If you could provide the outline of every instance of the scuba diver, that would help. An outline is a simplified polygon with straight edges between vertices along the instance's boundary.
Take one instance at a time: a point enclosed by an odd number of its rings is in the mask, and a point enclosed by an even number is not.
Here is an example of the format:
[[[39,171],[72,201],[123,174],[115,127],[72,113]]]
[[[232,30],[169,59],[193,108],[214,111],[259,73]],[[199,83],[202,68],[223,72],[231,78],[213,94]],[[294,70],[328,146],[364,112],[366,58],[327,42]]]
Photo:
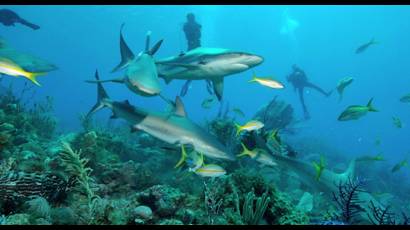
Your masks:
[[[198,23],[197,23],[195,19],[195,15],[192,13],[188,13],[187,16],[187,22],[184,23],[183,29],[185,36],[187,40],[187,51],[197,48],[201,46],[201,30],[202,26]],[[192,82],[192,80],[187,80],[183,86],[180,93],[180,96],[185,96],[189,89]],[[208,92],[212,95],[213,94],[213,90],[212,82],[207,80],[207,88]]]
[[[5,26],[15,26],[15,23],[19,23],[26,26],[32,28],[30,29],[36,30],[40,28],[40,26],[34,24],[29,22],[26,20],[20,17],[19,15],[12,11],[7,9],[0,9],[0,23],[1,23]]]
[[[292,83],[293,86],[295,90],[298,90],[300,100],[303,108],[304,114],[305,119],[310,119],[310,116],[304,101],[304,88],[307,87],[312,88],[318,91],[327,97],[331,95],[332,91],[328,92],[326,92],[322,89],[319,87],[308,81],[307,77],[304,71],[301,69],[295,64],[292,66],[293,72],[289,75],[287,77],[287,81],[291,83]]]
[[[201,40],[200,42],[201,36],[201,28],[202,26],[195,21],[195,17],[193,13],[188,13],[187,16],[187,22],[185,22],[183,29],[188,43],[188,47],[187,51],[194,49],[201,46]]]

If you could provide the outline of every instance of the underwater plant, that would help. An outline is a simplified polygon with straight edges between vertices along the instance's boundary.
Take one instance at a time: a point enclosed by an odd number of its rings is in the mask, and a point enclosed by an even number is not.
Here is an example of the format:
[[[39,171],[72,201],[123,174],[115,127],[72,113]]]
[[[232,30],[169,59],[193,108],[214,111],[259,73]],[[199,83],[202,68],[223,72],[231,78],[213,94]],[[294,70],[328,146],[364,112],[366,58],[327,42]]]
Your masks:
[[[243,211],[242,216],[244,223],[251,225],[256,225],[259,223],[263,216],[267,208],[270,201],[270,196],[269,198],[266,191],[262,196],[257,198],[256,201],[255,208],[254,205],[255,196],[254,192],[249,192],[245,198],[245,200],[243,206]]]
[[[371,217],[368,212],[367,214],[372,224],[377,225],[394,225],[396,224],[395,215],[394,213],[389,211],[390,207],[390,205],[388,205],[385,207],[376,207],[376,206],[373,201],[370,201],[370,205],[369,205],[372,211],[371,213],[372,215]]]
[[[208,186],[206,182],[204,180],[204,186],[205,202],[204,200],[207,216],[208,214],[208,224],[212,224],[211,225],[215,223],[215,217],[219,215],[223,201],[223,198],[218,196],[217,194],[218,187],[214,186]]]
[[[360,206],[361,202],[358,197],[358,193],[365,192],[362,188],[364,184],[364,180],[358,178],[355,180],[353,180],[349,177],[345,183],[339,182],[338,187],[338,193],[332,192],[333,196],[333,199],[336,203],[340,211],[339,217],[343,222],[348,223],[353,223],[353,219],[358,213],[362,211],[362,209]]]
[[[290,125],[294,120],[294,111],[291,105],[282,100],[278,100],[276,95],[268,104],[260,109],[254,114],[253,119],[258,120],[264,123],[264,128],[267,130],[272,130],[279,129],[277,130],[285,129],[291,129]]]
[[[76,181],[80,186],[85,193],[87,197],[89,215],[89,219],[88,223],[92,223],[94,219],[93,214],[95,209],[95,205],[99,199],[99,196],[95,194],[93,190],[91,189],[91,185],[94,181],[90,175],[93,170],[91,168],[87,167],[88,159],[81,157],[82,150],[75,151],[71,148],[70,144],[66,142],[62,142],[62,146],[63,148],[60,153],[60,157],[68,173],[75,177]]]

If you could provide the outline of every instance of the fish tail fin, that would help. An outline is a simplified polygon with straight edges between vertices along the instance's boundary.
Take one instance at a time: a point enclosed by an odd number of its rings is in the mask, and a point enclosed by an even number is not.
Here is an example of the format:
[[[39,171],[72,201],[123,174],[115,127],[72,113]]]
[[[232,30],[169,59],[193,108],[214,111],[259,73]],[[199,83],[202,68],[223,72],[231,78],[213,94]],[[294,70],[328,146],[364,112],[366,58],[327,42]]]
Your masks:
[[[369,111],[374,112],[378,112],[378,110],[377,109],[373,107],[372,102],[373,102],[373,98],[371,98],[368,103],[367,106]]]
[[[28,79],[38,86],[41,86],[39,82],[36,79],[37,76],[43,75],[47,74],[45,72],[41,72],[39,73],[31,73],[27,74],[26,78]]]
[[[99,83],[99,77],[98,70],[96,70],[95,75],[95,77],[97,81],[97,102],[87,114],[86,117],[88,117],[94,113],[98,111],[107,106],[104,102],[105,100],[109,99],[109,97],[102,85],[100,81]]]
[[[257,77],[255,71],[253,71],[252,79],[247,82],[255,82]]]
[[[242,153],[238,154],[237,157],[240,157],[248,155],[250,156],[250,152],[248,148],[247,150],[247,148],[241,141],[241,145],[243,149]]]
[[[234,123],[234,124],[236,128],[236,136],[239,136],[239,132],[240,133],[242,129],[240,125],[236,123]]]
[[[177,164],[176,164],[174,168],[177,168],[181,166],[185,161],[187,156],[184,145],[181,145],[181,157]]]

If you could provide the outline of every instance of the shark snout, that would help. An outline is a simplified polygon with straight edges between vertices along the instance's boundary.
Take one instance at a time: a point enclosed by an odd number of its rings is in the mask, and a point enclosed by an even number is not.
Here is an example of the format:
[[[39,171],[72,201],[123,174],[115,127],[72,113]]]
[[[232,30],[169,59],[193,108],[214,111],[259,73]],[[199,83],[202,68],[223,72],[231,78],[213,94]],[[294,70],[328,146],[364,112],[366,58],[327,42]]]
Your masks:
[[[144,84],[140,82],[131,80],[131,81],[127,82],[130,84],[127,84],[131,90],[139,94],[146,96],[154,96],[158,95],[161,91],[160,85],[158,81],[158,83],[151,82],[150,84]]]
[[[244,64],[250,67],[253,67],[260,64],[264,61],[263,57],[256,55],[246,55],[246,58],[243,59],[242,64]]]

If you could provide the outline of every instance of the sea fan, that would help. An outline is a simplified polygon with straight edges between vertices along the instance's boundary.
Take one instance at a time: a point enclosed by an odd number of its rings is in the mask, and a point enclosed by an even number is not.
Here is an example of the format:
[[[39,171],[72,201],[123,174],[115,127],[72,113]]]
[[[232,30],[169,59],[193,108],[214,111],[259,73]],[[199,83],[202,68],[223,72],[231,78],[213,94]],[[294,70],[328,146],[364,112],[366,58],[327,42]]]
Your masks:
[[[351,223],[356,215],[363,210],[360,206],[361,202],[358,198],[359,193],[365,191],[362,188],[364,181],[360,179],[356,179],[354,182],[351,178],[349,178],[345,183],[339,182],[338,189],[338,194],[333,191],[333,198],[337,205],[341,209],[341,213],[339,217],[343,222],[347,223]]]

